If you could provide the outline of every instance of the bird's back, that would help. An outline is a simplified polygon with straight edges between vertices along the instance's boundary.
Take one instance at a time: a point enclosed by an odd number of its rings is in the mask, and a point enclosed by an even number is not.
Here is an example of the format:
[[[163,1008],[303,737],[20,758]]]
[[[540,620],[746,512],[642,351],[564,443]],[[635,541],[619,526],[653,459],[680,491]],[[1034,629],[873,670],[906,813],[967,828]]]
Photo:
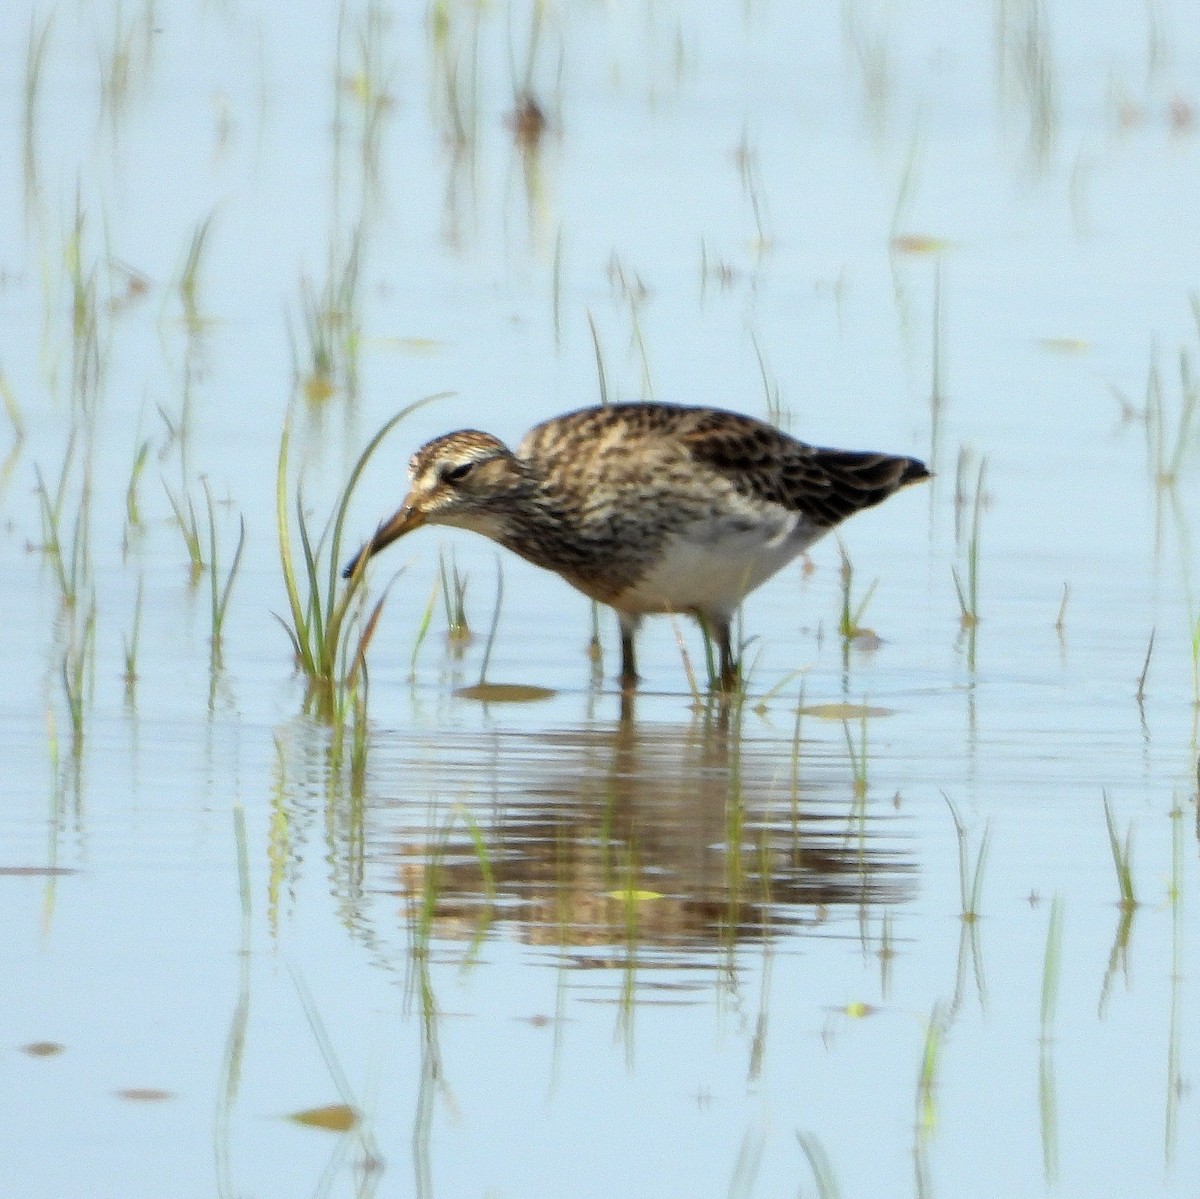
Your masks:
[[[599,488],[659,489],[669,477],[689,476],[697,487],[730,492],[751,503],[773,505],[801,514],[818,527],[831,528],[859,510],[875,506],[903,486],[929,477],[926,467],[916,459],[876,452],[829,449],[811,446],[756,418],[726,410],[642,402],[586,408],[554,418],[531,429],[518,447],[517,456],[536,462],[554,486],[587,495]]]

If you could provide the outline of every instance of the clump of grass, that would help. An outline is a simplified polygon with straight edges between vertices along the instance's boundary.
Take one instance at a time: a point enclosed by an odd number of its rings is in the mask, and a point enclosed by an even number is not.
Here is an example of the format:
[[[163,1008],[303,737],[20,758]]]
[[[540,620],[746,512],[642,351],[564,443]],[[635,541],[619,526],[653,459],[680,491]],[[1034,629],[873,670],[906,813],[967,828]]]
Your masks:
[[[546,0],[534,0],[527,39],[523,70],[519,74],[510,41],[509,49],[513,99],[513,107],[506,120],[517,145],[529,155],[538,151],[541,138],[550,124],[536,90],[534,80],[542,39],[544,19],[547,7]],[[561,87],[561,59],[559,66]]]
[[[78,501],[70,534],[65,529],[66,500],[75,474],[76,429],[73,428],[67,444],[59,477],[52,494],[38,465],[34,467],[42,530],[42,551],[51,561],[63,604],[73,608],[80,593],[89,579],[91,570],[89,536],[91,489],[88,468],[84,464],[78,486]]]
[[[135,32],[132,26],[126,27],[122,21],[121,8],[118,3],[114,11],[112,42],[107,51],[99,50],[101,104],[114,125],[125,110],[128,102],[136,64],[135,55]]]
[[[743,192],[750,205],[755,228],[755,235],[752,246],[756,260],[761,260],[774,244],[756,147],[751,144],[748,131],[744,129],[734,156]]]
[[[1173,487],[1180,475],[1185,455],[1191,442],[1191,436],[1200,394],[1186,349],[1181,349],[1179,359],[1180,399],[1173,426],[1168,414],[1164,387],[1157,361],[1157,353],[1152,351],[1146,396],[1146,427],[1147,449],[1151,470],[1156,486],[1165,490]]]
[[[637,352],[641,369],[640,397],[644,400],[654,400],[654,391],[648,351],[640,315],[650,295],[650,289],[637,271],[628,270],[615,251],[610,256],[607,267],[608,280],[622,304],[627,308],[630,320],[630,343]]]
[[[484,835],[472,813],[465,807],[459,806],[458,810],[466,827],[479,866],[484,902],[478,916],[476,932],[466,956],[468,961],[473,960],[494,913],[497,891],[491,857]]]
[[[40,192],[37,149],[37,130],[43,74],[54,16],[51,11],[39,27],[36,15],[31,15],[26,52],[22,110],[23,156],[26,214],[27,221],[35,209]]]
[[[671,621],[686,678],[693,701],[693,707],[697,709],[703,706],[702,693],[700,689],[683,633],[678,620],[672,615]],[[714,676],[715,667],[710,638],[705,635],[705,647],[710,679]]]
[[[62,682],[74,741],[76,748],[82,743],[86,708],[94,677],[94,656],[96,633],[96,603],[94,593],[81,619],[71,621],[68,643],[64,651],[61,667]]]
[[[956,509],[970,508],[971,515],[966,547],[966,582],[965,587],[956,567],[951,569],[960,608],[962,626],[966,629],[973,629],[980,622],[979,587],[980,540],[982,516],[985,499],[986,457],[980,460],[975,480],[973,494],[968,496],[965,487],[965,477],[969,462],[969,454],[960,454],[956,487]]]
[[[956,567],[952,567],[952,576],[960,609],[960,624],[966,635],[968,669],[973,672],[976,666],[977,631],[981,618],[979,594],[981,527],[983,510],[986,503],[986,457],[980,460],[974,483],[973,494],[968,496],[966,488],[966,475],[970,459],[969,453],[964,449],[959,455],[955,494],[956,540],[961,542],[963,532],[962,523],[965,510],[970,507],[970,521],[966,541],[966,585]]]
[[[783,402],[779,385],[769,369],[756,332],[751,329],[751,338],[757,361],[764,393],[767,421],[775,426],[786,429],[789,424],[788,413]]]
[[[872,581],[858,604],[852,604],[853,578],[853,564],[843,544],[838,540],[838,549],[840,564],[841,606],[838,626],[840,635],[846,643],[858,639],[871,638],[874,632],[862,625],[862,619],[878,584],[878,579]]]
[[[753,711],[759,715],[765,715],[769,708],[771,701],[785,688],[805,673],[805,669],[797,669],[789,672],[780,679],[758,698],[754,705]]]
[[[415,681],[417,658],[431,626],[439,590],[439,584],[436,580],[433,585],[414,640],[410,663],[410,680]]]
[[[817,1191],[818,1199],[840,1199],[840,1189],[827,1154],[821,1142],[815,1134],[797,1131],[797,1139],[808,1161]]]
[[[181,272],[178,287],[185,323],[190,330],[199,329],[203,323],[198,304],[199,274],[203,256],[215,214],[213,211],[198,225],[193,233]]]
[[[721,291],[728,291],[737,280],[737,272],[729,263],[710,255],[706,239],[702,235],[700,251],[700,304],[704,306],[710,281],[715,283]]]
[[[562,343],[561,310],[562,285],[563,245],[563,229],[560,223],[555,240],[555,247],[552,274],[552,316],[556,351],[561,351]]]
[[[1052,901],[1044,955],[1040,1021],[1042,1041],[1047,1041],[1051,1035],[1055,1017],[1061,968],[1062,918],[1063,905],[1061,896],[1056,894]]]
[[[181,497],[177,497],[164,477],[163,484],[188,554],[189,566],[189,581],[194,586],[198,581],[205,568],[202,552],[200,527],[190,490],[185,482]]]
[[[136,450],[127,485],[125,498],[126,522],[128,528],[140,528],[142,522],[138,499],[138,490],[140,479],[148,459],[151,446],[149,439],[143,439]]]
[[[1069,584],[1064,581],[1062,597],[1054,625],[1054,629],[1061,639],[1065,631],[1065,620],[1067,607],[1069,599]]]
[[[214,663],[220,663],[224,623],[232,590],[241,561],[245,543],[245,518],[239,513],[239,535],[228,576],[222,586],[219,578],[218,549],[215,514],[212,494],[207,479],[203,479],[202,483],[205,494],[209,529],[209,564],[211,608],[211,644]]]
[[[0,466],[0,494],[6,489],[14,467],[20,455],[25,438],[25,430],[24,421],[15,395],[2,369],[0,369],[0,397],[13,432],[12,443],[9,450]]]
[[[936,462],[940,444],[942,419],[946,404],[942,288],[942,260],[939,253],[935,266],[931,345],[930,419],[930,463]]]
[[[280,444],[276,485],[276,518],[281,567],[288,600],[290,623],[278,617],[293,647],[296,663],[306,679],[305,708],[340,729],[351,708],[356,687],[363,675],[366,648],[377,624],[387,591],[364,622],[360,590],[367,558],[360,559],[348,580],[341,581],[344,527],[348,508],[361,474],[385,436],[417,408],[439,397],[435,395],[407,406],[385,423],[365,446],[334,506],[325,533],[315,544],[310,534],[299,485],[293,499],[289,489],[288,462],[291,431],[291,412],[286,420]],[[301,549],[299,565],[293,553],[291,509],[295,510]]]
[[[444,0],[435,0],[430,7],[429,28],[432,42],[438,122],[444,138],[459,155],[474,145],[479,123],[479,37],[484,9],[478,5],[466,6],[471,25],[468,35],[459,34],[454,19],[464,6],[451,4]]]
[[[1193,686],[1193,706],[1200,709],[1200,615],[1196,615],[1190,622],[1191,669]],[[1148,669],[1149,652],[1148,651],[1147,664]]]
[[[447,639],[452,643],[466,643],[472,638],[465,610],[465,598],[468,580],[466,576],[460,573],[453,551],[450,555],[450,568],[448,573],[444,554],[439,551],[439,573],[441,593],[447,626]]]
[[[103,367],[100,336],[97,269],[94,263],[85,267],[86,219],[80,194],[77,190],[72,228],[66,244],[65,258],[71,293],[72,365],[72,396],[87,409],[99,386]]]
[[[1039,1103],[1043,1149],[1043,1167],[1046,1180],[1052,1185],[1057,1179],[1059,1170],[1057,1127],[1057,1101],[1053,1052],[1051,1039],[1056,1009],[1061,963],[1062,917],[1062,897],[1056,894],[1052,902],[1044,954],[1040,1021],[1041,1035],[1039,1058]]]
[[[943,1042],[948,1020],[945,1010],[940,1002],[934,1005],[927,1023],[918,1076],[916,1103],[916,1126],[919,1142],[932,1134],[936,1126],[936,1086]]]
[[[861,718],[859,745],[856,749],[848,721],[842,721],[852,772],[854,797],[858,801],[865,799],[869,789],[868,756],[868,728],[867,719],[868,707],[864,703]]]
[[[132,693],[139,677],[138,666],[138,657],[140,641],[144,578],[139,576],[134,608],[132,627],[129,636],[123,635],[123,652],[125,668],[123,678],[128,692]]]
[[[1149,640],[1142,670],[1139,676],[1135,697],[1139,706],[1143,705],[1145,697],[1145,690],[1154,644],[1156,630],[1152,629]],[[1195,678],[1198,672],[1197,661],[1199,647],[1197,643],[1200,638],[1200,623],[1198,621],[1193,639],[1193,673]],[[1198,695],[1200,695],[1200,686],[1198,686]]]
[[[592,313],[588,309],[587,316],[593,347],[597,372],[600,406],[606,406],[609,402],[609,397],[603,353],[596,324]]]
[[[303,370],[297,367],[305,396],[311,402],[318,403],[332,396],[340,389],[352,398],[358,392],[358,359],[362,328],[360,273],[363,229],[361,224],[356,227],[343,257],[336,246],[331,248],[325,279],[318,292],[306,276],[301,279],[302,314],[307,345],[306,363]]]
[[[1107,792],[1103,792],[1103,801],[1110,848],[1117,877],[1120,895],[1119,906],[1123,912],[1131,912],[1138,907],[1132,873],[1132,849],[1133,829],[1132,822],[1127,829],[1123,844],[1118,835],[1110,799]]]
[[[972,866],[970,862],[969,841],[966,829],[952,800],[943,792],[943,797],[952,815],[957,839],[961,910],[960,917],[965,924],[974,924],[979,918],[983,878],[990,841],[990,823],[985,824],[984,831]]]
[[[389,90],[392,70],[385,65],[383,47],[389,16],[379,0],[369,0],[355,39],[356,59],[350,72],[344,75],[341,69],[341,31],[339,22],[339,79],[343,87],[358,103],[361,109],[360,156],[364,182],[369,189],[378,188],[380,152],[385,119],[394,104]]]

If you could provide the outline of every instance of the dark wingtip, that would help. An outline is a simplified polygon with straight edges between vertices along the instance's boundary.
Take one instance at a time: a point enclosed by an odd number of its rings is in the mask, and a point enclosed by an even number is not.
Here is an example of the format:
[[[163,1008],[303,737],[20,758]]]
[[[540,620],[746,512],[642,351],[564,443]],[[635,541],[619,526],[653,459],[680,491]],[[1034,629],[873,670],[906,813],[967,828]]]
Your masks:
[[[345,567],[341,573],[342,579],[350,579],[355,572],[360,562],[364,555],[361,549],[350,561]]]

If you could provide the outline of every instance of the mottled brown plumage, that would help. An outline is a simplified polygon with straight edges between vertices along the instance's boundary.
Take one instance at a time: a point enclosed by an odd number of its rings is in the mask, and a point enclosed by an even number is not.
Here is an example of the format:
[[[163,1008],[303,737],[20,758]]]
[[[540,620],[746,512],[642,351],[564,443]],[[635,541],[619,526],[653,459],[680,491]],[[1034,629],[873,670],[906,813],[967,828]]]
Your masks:
[[[730,643],[730,620],[742,598],[846,517],[882,502],[900,487],[929,477],[924,464],[910,457],[812,447],[753,417],[711,408],[635,403],[583,409],[542,423],[529,431],[514,453],[489,434],[467,429],[434,439],[415,453],[410,466],[411,490],[400,510],[382,526],[345,571],[350,574],[363,554],[371,555],[421,524],[451,525],[481,533],[537,565],[553,571],[590,597],[614,607],[622,624],[622,681],[630,686],[636,678],[633,638],[642,615],[655,612],[690,612],[719,642],[723,686],[733,686],[737,673]]]

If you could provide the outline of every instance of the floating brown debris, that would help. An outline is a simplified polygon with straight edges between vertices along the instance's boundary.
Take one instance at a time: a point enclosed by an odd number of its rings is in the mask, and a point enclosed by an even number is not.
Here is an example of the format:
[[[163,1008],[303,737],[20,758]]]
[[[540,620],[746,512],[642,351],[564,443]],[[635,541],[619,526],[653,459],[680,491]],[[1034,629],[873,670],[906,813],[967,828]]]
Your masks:
[[[536,148],[548,126],[548,120],[542,107],[531,93],[526,92],[519,94],[514,108],[505,119],[506,126],[513,132],[514,138],[521,146],[528,148]]]

